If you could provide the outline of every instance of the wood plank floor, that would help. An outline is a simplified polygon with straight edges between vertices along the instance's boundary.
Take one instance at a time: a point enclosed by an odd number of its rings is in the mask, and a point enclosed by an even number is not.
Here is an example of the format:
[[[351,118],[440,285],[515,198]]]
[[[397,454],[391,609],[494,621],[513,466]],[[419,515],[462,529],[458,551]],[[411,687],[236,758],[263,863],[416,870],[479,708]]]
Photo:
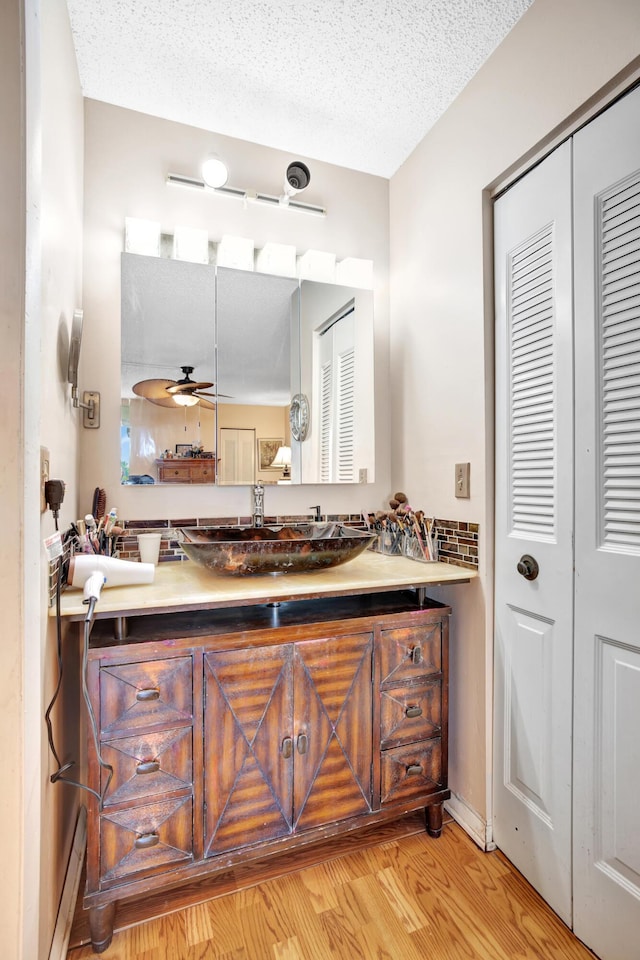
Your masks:
[[[108,960],[358,960],[593,960],[594,955],[579,942],[500,852],[483,854],[458,825],[446,822],[441,839],[434,840],[425,833],[421,821],[413,817],[399,824],[394,835],[370,833],[362,842],[335,849],[333,859],[301,866],[292,863],[285,875],[262,879],[258,885],[247,885],[205,901],[202,888],[188,900],[183,894],[180,909],[171,913],[172,900],[157,898],[146,906],[147,915],[157,917],[136,923],[145,913],[145,905],[119,906],[113,943],[101,956]],[[71,946],[67,960],[96,958],[88,944]],[[81,912],[77,912],[71,943],[86,939]]]

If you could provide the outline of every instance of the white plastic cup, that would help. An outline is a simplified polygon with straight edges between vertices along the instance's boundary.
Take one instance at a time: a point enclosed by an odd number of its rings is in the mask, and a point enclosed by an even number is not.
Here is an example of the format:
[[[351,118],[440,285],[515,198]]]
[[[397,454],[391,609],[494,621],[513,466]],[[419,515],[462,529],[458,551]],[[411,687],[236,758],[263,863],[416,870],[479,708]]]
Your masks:
[[[147,533],[138,535],[138,542],[140,558],[143,563],[150,563],[154,565],[158,564],[162,533]]]

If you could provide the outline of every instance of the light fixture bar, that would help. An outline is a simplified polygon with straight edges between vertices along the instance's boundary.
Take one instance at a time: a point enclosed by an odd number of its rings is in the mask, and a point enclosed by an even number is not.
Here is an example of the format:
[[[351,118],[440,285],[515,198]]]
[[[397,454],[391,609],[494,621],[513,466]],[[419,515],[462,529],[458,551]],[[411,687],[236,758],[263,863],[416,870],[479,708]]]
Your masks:
[[[292,199],[288,199],[287,203],[281,203],[281,198],[276,196],[261,193],[257,193],[253,199],[257,201],[267,203],[276,206],[286,206],[306,212],[322,216],[326,216],[326,209],[320,206],[315,205]]]
[[[246,190],[229,186],[225,186],[213,188],[207,186],[203,180],[186,176],[168,173],[166,183],[176,185],[205,190],[212,193],[224,195],[244,200],[249,200],[268,204],[272,206],[286,207],[303,212],[321,216],[326,216],[326,208],[293,199],[289,199],[287,204],[280,203],[280,197],[262,193],[252,193]]]
[[[224,185],[224,186],[212,188],[207,186],[203,180],[183,175],[168,174],[167,179],[167,183],[181,186],[185,186],[199,189],[203,189],[209,192],[236,197],[242,199],[247,198],[247,192],[241,189]]]
[[[204,181],[195,178],[179,175],[169,174],[167,177],[167,183],[179,185],[188,186],[199,188],[204,188],[205,186]]]

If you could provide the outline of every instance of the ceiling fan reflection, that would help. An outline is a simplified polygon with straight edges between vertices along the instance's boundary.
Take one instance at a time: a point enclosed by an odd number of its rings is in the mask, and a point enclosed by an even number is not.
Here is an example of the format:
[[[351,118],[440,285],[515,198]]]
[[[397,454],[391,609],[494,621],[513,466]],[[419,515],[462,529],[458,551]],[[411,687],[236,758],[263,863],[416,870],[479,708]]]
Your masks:
[[[176,381],[164,379],[151,379],[140,381],[133,385],[132,389],[135,394],[155,404],[171,408],[178,406],[190,406],[198,404],[205,408],[215,409],[215,403],[206,398],[219,396],[214,392],[208,392],[209,388],[214,386],[213,382],[203,381],[198,382],[191,379],[190,375],[194,370],[194,366],[181,366],[184,377]]]

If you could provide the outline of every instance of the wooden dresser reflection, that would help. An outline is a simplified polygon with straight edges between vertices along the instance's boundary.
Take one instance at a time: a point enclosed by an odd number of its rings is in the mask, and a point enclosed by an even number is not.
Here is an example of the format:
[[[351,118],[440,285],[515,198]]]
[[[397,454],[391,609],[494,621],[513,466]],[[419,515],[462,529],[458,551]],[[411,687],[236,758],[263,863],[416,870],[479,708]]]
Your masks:
[[[181,483],[186,484],[211,483],[215,482],[215,458],[207,458],[185,457],[179,458],[156,459],[159,483]]]

